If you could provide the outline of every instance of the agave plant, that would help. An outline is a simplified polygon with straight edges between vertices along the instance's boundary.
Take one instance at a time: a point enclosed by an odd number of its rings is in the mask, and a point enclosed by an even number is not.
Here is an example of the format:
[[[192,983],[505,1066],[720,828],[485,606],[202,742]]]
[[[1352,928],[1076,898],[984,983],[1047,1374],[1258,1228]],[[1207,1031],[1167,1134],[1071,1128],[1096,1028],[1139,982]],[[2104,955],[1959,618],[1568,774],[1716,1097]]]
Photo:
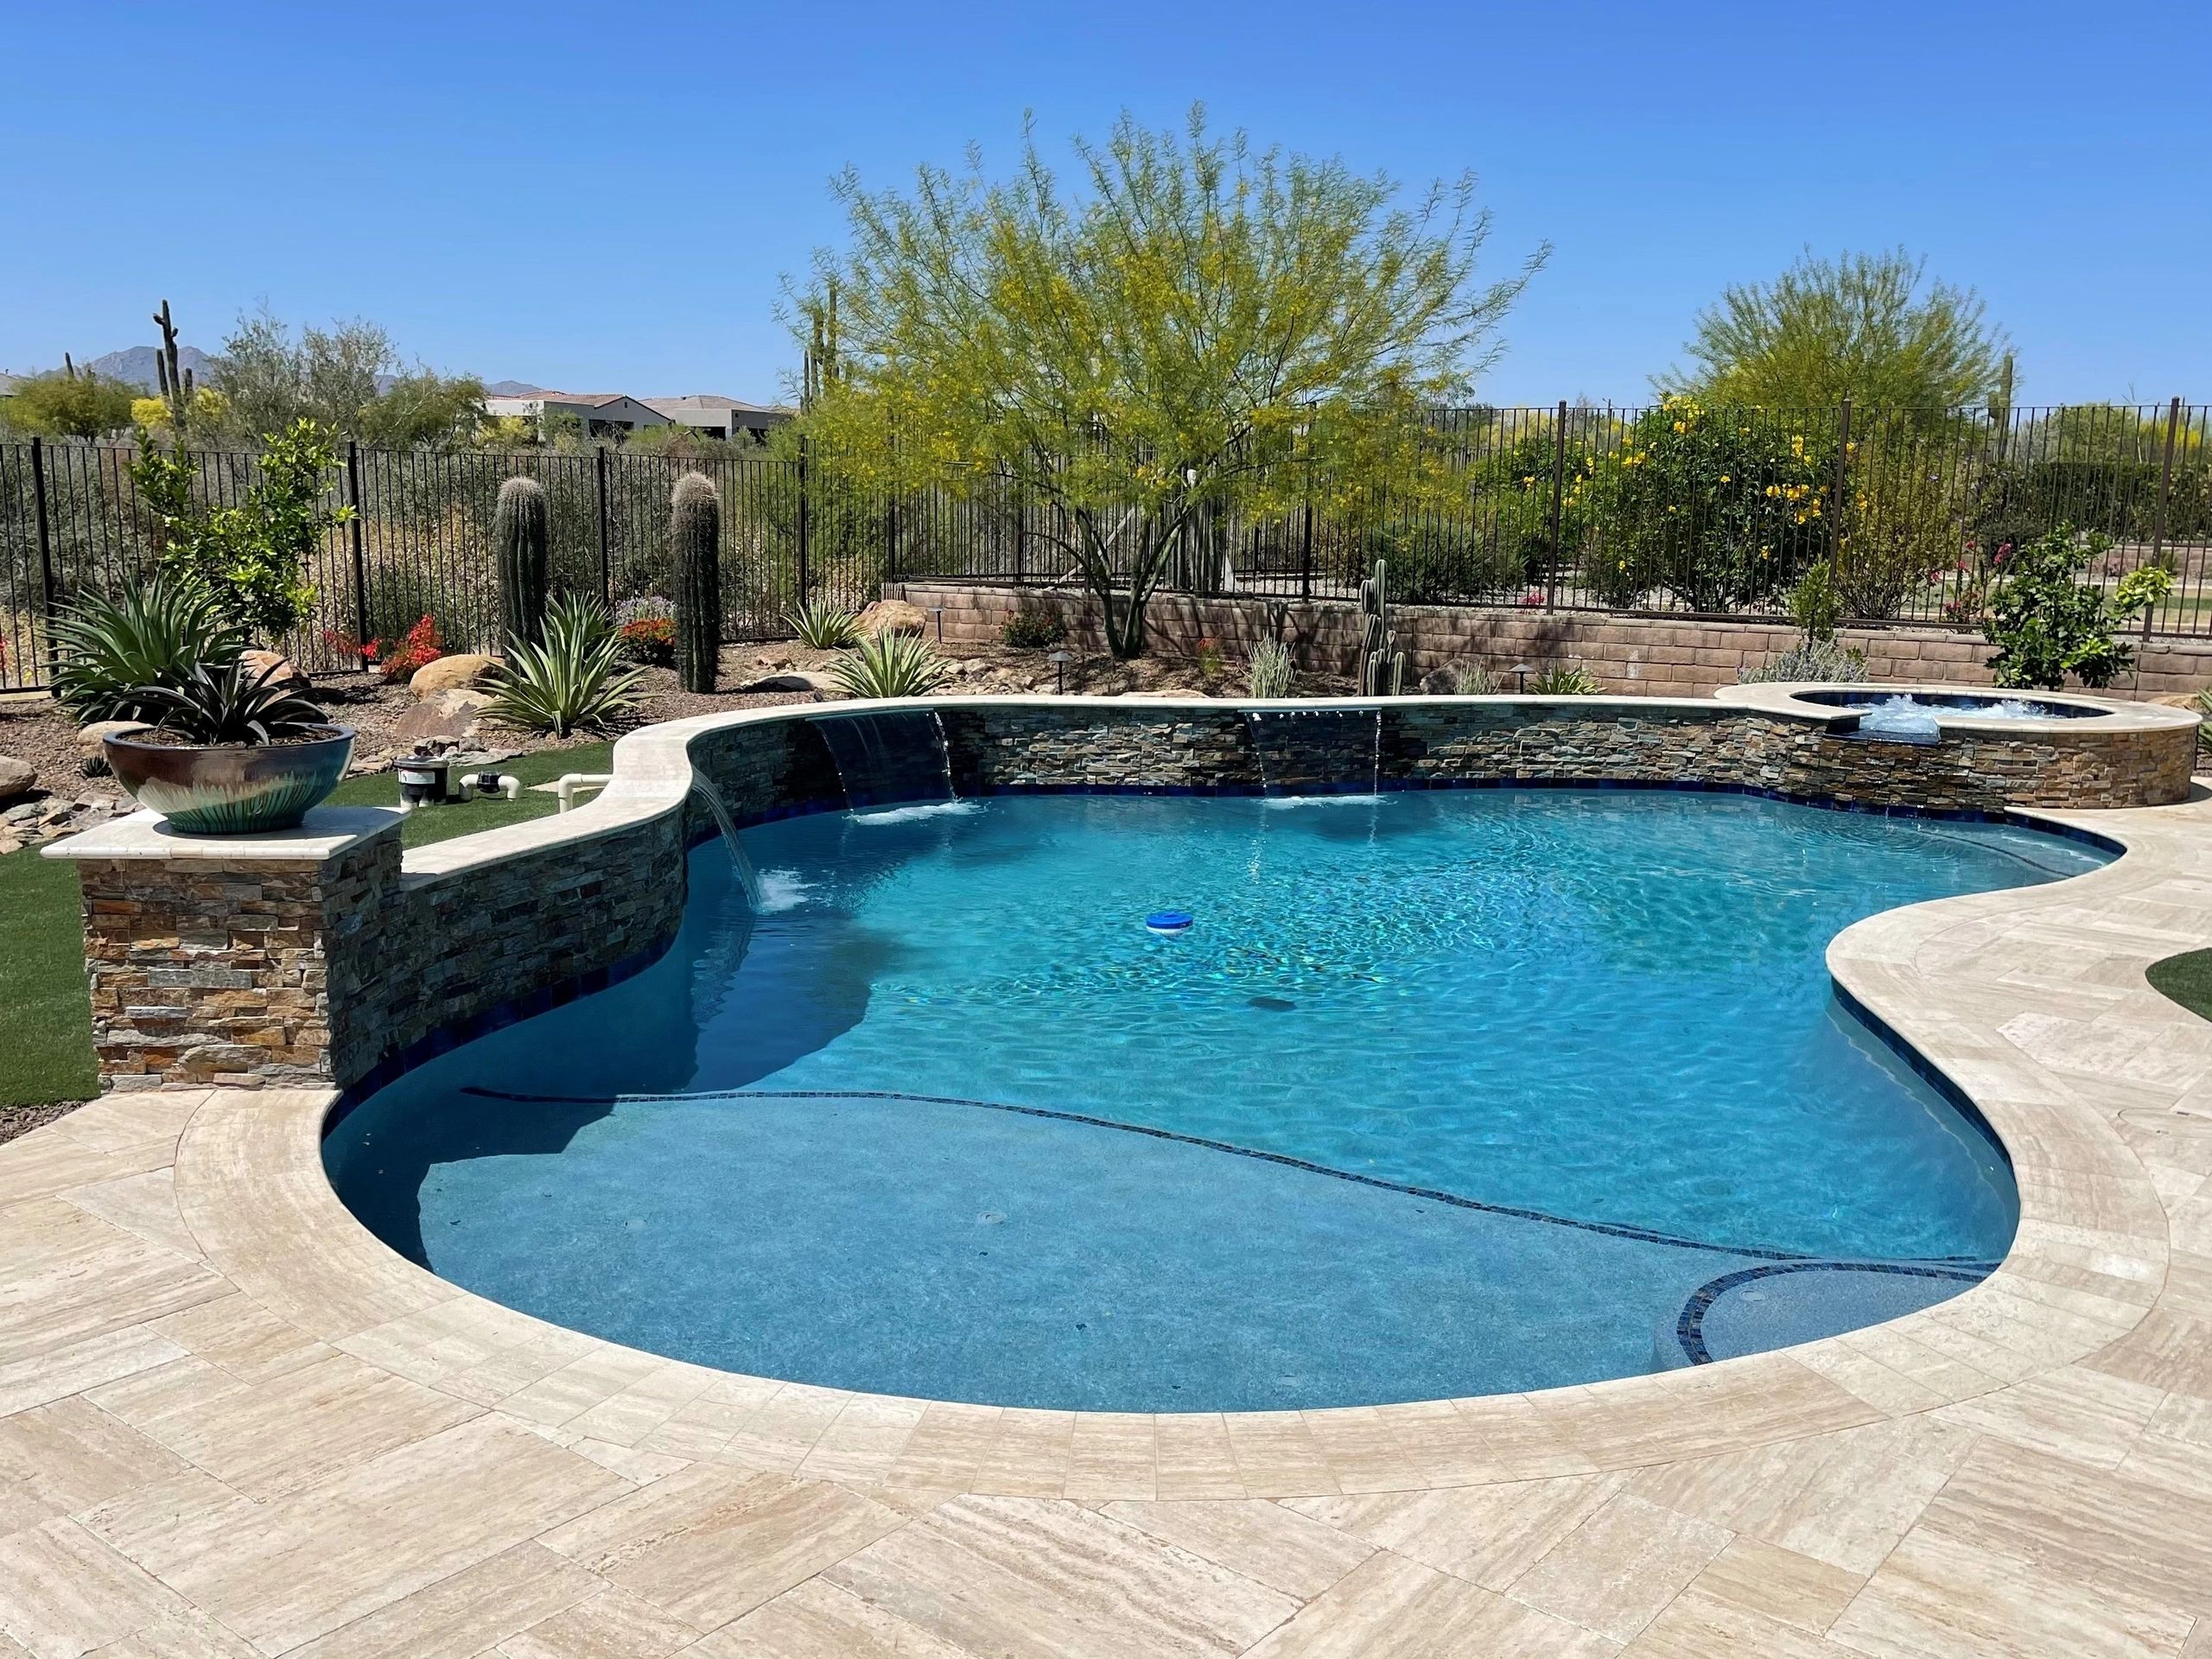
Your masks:
[[[52,623],[51,638],[56,652],[51,681],[55,699],[80,723],[116,720],[155,721],[161,709],[145,696],[149,688],[181,688],[199,668],[216,669],[236,661],[247,644],[246,637],[225,619],[204,591],[158,575],[115,602],[89,593]]]
[[[1602,689],[1595,677],[1580,664],[1560,663],[1548,666],[1537,676],[1529,688],[1533,694],[1542,696],[1599,696]]]
[[[874,699],[918,696],[932,691],[948,677],[949,670],[932,647],[918,635],[887,633],[862,640],[835,664],[830,672],[842,690],[852,697]]]
[[[198,664],[176,683],[146,683],[132,690],[134,703],[148,710],[156,725],[198,747],[264,746],[287,739],[324,734],[330,723],[325,710],[292,690],[283,677],[289,672],[286,664],[275,662],[255,674],[244,661],[235,658],[219,664]]]
[[[632,691],[642,671],[620,667],[621,641],[606,612],[595,601],[568,595],[553,602],[546,611],[542,644],[510,638],[505,659],[495,673],[488,715],[530,730],[564,736],[579,730],[603,730],[611,719],[635,705]]]
[[[851,612],[817,594],[785,617],[803,645],[817,650],[839,650],[854,646],[860,639],[857,619]]]

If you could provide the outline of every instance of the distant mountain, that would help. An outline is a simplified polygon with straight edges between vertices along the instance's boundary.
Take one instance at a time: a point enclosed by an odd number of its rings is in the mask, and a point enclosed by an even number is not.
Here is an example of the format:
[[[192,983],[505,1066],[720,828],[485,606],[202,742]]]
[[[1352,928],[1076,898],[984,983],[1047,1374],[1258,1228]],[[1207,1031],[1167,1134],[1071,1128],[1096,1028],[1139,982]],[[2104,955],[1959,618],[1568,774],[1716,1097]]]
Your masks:
[[[533,384],[514,379],[505,379],[486,384],[485,390],[488,397],[535,397],[546,390]]]
[[[156,347],[142,346],[107,353],[79,365],[102,376],[142,387],[149,392],[157,390]],[[211,356],[194,346],[179,346],[178,360],[180,368],[191,372],[196,384],[207,380]]]

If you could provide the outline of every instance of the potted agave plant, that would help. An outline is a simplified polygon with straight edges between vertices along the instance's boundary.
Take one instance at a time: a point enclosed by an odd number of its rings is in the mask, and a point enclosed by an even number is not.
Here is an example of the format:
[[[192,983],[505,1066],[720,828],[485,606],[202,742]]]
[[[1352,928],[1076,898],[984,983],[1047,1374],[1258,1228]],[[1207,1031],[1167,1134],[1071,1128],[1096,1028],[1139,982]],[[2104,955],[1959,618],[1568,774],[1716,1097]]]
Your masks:
[[[257,671],[245,659],[200,664],[173,683],[141,685],[131,696],[153,725],[104,738],[104,748],[115,777],[141,804],[162,813],[176,829],[200,835],[245,834],[289,828],[332,792],[345,773],[355,733],[331,723],[326,712],[285,684],[286,665],[274,663]]]

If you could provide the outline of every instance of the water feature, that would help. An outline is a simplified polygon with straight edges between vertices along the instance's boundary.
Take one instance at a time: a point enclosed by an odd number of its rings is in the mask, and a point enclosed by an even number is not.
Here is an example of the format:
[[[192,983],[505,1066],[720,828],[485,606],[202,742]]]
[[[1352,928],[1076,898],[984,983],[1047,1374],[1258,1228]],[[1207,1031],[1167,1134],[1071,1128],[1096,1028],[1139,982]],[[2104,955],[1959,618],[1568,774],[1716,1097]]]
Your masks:
[[[933,709],[821,714],[812,722],[828,746],[850,807],[856,811],[887,806],[951,803],[957,799],[951,776],[948,743],[941,718]]]
[[[1302,798],[1325,795],[1365,799],[1378,798],[1382,716],[1380,707],[1249,709],[1244,712],[1249,737],[1262,777],[1265,795],[1273,798]],[[1364,792],[1342,780],[1363,777],[1369,780]]]
[[[742,832],[778,902],[748,912],[720,855],[699,848],[682,932],[664,958],[628,981],[459,1047],[398,1079],[335,1128],[326,1154],[339,1194],[393,1248],[495,1300],[657,1353],[812,1383],[1013,1405],[1153,1411],[1330,1406],[1547,1387],[1650,1370],[1656,1332],[1687,1331],[1711,1357],[1803,1338],[1956,1294],[2005,1251],[2018,1211],[2009,1171],[1993,1143],[1834,1001],[1822,951],[1851,920],[1897,905],[2075,874],[2103,861],[2077,842],[2009,826],[1855,815],[1732,796],[1506,790],[1392,793],[1387,812],[1277,811],[1256,798],[996,796],[946,815],[819,813]],[[1169,907],[1194,919],[1166,934],[1145,924]]]
[[[2105,717],[2105,710],[2088,706],[1995,693],[1891,692],[1872,689],[1817,689],[1797,693],[1800,700],[1861,711],[1858,733],[1875,740],[1928,744],[1940,740],[1942,718],[1946,715],[2004,721],[2095,719]]]
[[[757,914],[765,907],[762,881],[745,849],[740,833],[723,798],[711,781],[695,771],[690,790],[705,802],[716,824],[720,838],[726,848],[738,880],[750,908]]]

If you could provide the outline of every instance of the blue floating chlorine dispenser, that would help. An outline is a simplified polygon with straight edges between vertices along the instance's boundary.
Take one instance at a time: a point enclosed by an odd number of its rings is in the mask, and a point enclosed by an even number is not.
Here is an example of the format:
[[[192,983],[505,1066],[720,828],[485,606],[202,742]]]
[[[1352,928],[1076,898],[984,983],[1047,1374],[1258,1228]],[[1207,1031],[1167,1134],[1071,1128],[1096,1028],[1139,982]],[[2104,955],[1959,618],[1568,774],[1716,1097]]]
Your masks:
[[[1152,912],[1147,916],[1144,925],[1147,930],[1158,934],[1171,936],[1185,933],[1192,926],[1194,918],[1189,912],[1169,910]]]

